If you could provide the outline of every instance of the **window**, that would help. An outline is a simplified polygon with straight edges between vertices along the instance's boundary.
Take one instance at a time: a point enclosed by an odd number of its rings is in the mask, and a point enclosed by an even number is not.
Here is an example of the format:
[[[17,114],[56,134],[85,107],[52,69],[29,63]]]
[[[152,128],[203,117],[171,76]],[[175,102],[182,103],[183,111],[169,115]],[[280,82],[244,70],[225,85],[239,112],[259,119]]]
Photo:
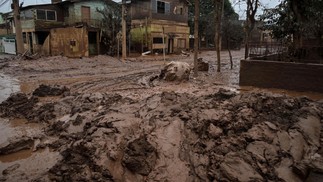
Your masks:
[[[163,38],[161,37],[154,37],[153,40],[153,44],[163,44]]]
[[[40,20],[46,20],[46,11],[44,10],[37,10],[37,19]]]
[[[154,8],[157,8],[154,10],[158,13],[163,14],[169,14],[170,12],[170,3],[161,1],[157,1],[155,5],[158,5]]]
[[[43,20],[56,21],[56,11],[52,10],[37,10],[37,19],[39,20]]]
[[[176,8],[175,6],[174,14],[183,15],[184,14],[183,9],[184,9],[183,6],[177,6]]]
[[[165,14],[165,2],[157,1],[157,13]]]
[[[54,11],[47,11],[47,20],[56,20],[56,12]]]

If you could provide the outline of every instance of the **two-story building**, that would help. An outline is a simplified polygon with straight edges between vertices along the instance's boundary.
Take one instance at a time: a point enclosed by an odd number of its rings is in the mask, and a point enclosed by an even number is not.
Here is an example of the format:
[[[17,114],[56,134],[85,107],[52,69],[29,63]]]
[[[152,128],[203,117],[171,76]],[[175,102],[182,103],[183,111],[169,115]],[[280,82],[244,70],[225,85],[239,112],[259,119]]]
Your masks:
[[[63,55],[69,57],[81,57],[99,54],[100,50],[100,34],[102,26],[103,15],[97,10],[103,10],[106,5],[105,1],[99,0],[52,0],[52,4],[34,5],[20,8],[20,12],[24,46],[30,53],[38,53],[46,55]],[[12,20],[13,30],[15,30],[13,21]]]
[[[153,51],[163,49],[164,45],[168,53],[180,52],[178,51],[189,49],[189,37],[188,14],[188,1],[184,0],[131,0],[130,7],[127,12],[128,19],[131,18],[131,41],[134,47],[135,45],[137,50],[141,50],[143,51],[147,49]]]

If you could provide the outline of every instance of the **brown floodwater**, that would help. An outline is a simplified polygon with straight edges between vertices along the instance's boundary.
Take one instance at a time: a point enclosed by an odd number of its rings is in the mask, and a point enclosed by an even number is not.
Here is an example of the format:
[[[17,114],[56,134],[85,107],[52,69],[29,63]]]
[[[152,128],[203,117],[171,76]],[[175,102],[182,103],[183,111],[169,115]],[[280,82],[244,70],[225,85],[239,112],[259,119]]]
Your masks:
[[[0,165],[2,163],[8,163],[24,159],[26,159],[32,156],[33,151],[32,147],[31,149],[22,150],[17,152],[5,155],[0,155],[0,163],[1,161]]]
[[[42,125],[35,123],[27,123],[27,120],[23,119],[10,119],[12,120],[0,118],[0,145],[5,145],[9,144],[9,141],[25,137],[30,137],[30,138],[41,135],[41,131]],[[33,148],[30,149],[24,150],[22,150],[11,154],[5,155],[0,155],[0,165],[2,165],[2,163],[11,162],[23,159],[25,159],[31,156]]]

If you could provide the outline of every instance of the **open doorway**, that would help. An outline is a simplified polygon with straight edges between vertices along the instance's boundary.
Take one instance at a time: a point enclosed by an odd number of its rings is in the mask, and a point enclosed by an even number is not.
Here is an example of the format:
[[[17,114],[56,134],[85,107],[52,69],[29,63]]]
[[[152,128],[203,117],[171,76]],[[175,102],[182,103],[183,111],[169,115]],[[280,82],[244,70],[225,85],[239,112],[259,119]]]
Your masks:
[[[174,39],[172,38],[170,38],[168,42],[168,54],[174,53],[173,52]]]
[[[28,33],[29,45],[29,50],[32,55],[34,53],[33,48],[33,42],[32,33],[30,33],[32,32]]]
[[[92,31],[88,32],[88,36],[89,48],[89,55],[98,55],[98,47],[97,36],[97,32],[90,32]]]

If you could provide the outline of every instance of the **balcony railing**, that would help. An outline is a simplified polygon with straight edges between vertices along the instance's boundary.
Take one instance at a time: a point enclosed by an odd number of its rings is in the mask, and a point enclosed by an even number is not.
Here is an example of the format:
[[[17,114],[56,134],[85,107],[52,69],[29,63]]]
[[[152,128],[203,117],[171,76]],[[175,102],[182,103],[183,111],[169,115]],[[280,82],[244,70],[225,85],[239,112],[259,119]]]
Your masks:
[[[72,25],[70,26],[82,24],[83,25],[87,25],[89,27],[98,28],[102,27],[102,20],[94,19],[86,19],[77,18],[73,19],[68,19],[66,22],[67,25]]]

